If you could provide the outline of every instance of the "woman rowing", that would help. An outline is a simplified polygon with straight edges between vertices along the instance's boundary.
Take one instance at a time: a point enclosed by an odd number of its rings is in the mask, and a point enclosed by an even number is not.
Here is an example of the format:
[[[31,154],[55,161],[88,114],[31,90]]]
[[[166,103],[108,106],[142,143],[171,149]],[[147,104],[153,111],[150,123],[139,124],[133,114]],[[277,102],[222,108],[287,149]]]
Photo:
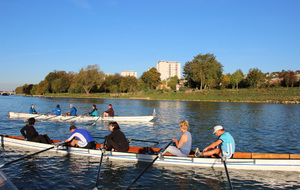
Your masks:
[[[191,150],[192,141],[192,137],[190,131],[189,133],[188,128],[189,126],[188,121],[184,120],[183,120],[179,122],[180,130],[183,133],[180,138],[179,141],[175,138],[172,139],[175,144],[175,146],[170,146],[161,154],[165,154],[167,152],[168,152],[176,156],[188,156]]]
[[[98,112],[95,104],[94,106],[93,104],[92,109],[94,109],[90,112],[89,113],[90,116],[98,117]]]
[[[129,144],[123,132],[121,131],[119,126],[117,122],[110,122],[109,125],[109,130],[112,131],[110,135],[104,137],[107,142],[106,146],[106,150],[112,151],[110,150],[114,149],[114,151],[116,151],[125,152],[129,150]]]
[[[29,110],[29,113],[32,114],[38,114],[37,110],[36,110],[34,105],[32,104]]]
[[[109,109],[105,111],[104,110],[103,117],[109,117],[107,116],[113,117],[114,115],[114,111],[112,107],[112,104],[110,104],[108,105]]]

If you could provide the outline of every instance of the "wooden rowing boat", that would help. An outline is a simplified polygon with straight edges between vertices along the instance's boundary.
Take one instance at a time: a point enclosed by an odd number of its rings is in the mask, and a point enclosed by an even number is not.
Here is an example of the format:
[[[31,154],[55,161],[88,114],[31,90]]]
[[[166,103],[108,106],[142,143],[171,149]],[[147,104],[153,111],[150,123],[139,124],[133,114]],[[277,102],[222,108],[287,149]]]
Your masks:
[[[144,122],[148,122],[154,119],[155,117],[155,115],[151,116],[124,116],[104,117],[97,117],[80,115],[76,116],[69,116],[59,115],[59,116],[48,114],[34,114],[15,112],[8,112],[8,117],[11,118],[30,118],[32,117],[37,118],[41,120],[48,120],[67,121],[74,122],[74,121],[78,122],[99,121],[129,121]]]
[[[226,161],[228,169],[258,170],[266,170],[289,171],[295,171],[300,172],[300,154],[284,154],[262,153],[248,153],[236,152],[233,158]],[[207,167],[222,168],[224,166],[220,158],[196,158],[192,154],[187,157],[177,157],[167,153],[163,157],[158,159],[154,164],[170,164],[184,166]],[[131,146],[128,152],[105,151],[104,156],[108,159],[115,159],[129,161],[136,161],[151,162],[157,155],[159,148],[139,147],[135,147]],[[0,135],[1,146],[20,146],[25,148],[44,149],[51,147],[53,145],[34,142],[26,141],[23,137]],[[103,144],[97,144],[96,149],[87,149],[63,146],[57,147],[48,151],[54,151],[67,154],[75,154],[85,156],[101,157],[102,151],[98,148],[102,148]],[[60,141],[54,141],[55,143]]]

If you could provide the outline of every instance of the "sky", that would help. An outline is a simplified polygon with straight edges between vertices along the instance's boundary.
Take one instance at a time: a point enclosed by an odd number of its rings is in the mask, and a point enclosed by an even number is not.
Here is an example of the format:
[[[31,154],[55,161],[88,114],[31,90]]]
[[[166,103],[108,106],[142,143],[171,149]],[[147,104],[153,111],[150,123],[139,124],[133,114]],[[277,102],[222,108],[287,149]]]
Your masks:
[[[223,74],[233,73],[240,68],[246,74],[250,69],[257,68],[265,73],[286,70],[300,70],[300,0],[294,0],[29,0],[0,0],[0,90],[13,90],[17,87],[26,84],[37,84],[53,71],[79,72],[82,67],[98,64],[103,73],[120,73],[124,70],[129,71],[136,71],[139,77],[151,67],[156,67],[156,63],[161,60],[168,61],[179,61],[183,67],[187,61],[192,61],[195,56],[208,53],[216,55],[216,60],[223,64]]]

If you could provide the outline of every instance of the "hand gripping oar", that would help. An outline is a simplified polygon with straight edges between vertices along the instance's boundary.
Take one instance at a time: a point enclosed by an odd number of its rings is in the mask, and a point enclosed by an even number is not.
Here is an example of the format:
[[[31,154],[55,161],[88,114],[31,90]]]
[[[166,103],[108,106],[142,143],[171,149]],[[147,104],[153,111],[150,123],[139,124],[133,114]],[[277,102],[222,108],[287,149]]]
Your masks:
[[[142,171],[139,175],[126,189],[127,190],[129,190],[136,181],[141,177],[152,164],[158,159],[159,155],[157,155],[151,163]],[[171,140],[165,148],[160,150],[159,153],[162,152],[164,152],[173,142],[173,140]]]
[[[233,189],[230,178],[227,168],[225,158],[224,159],[222,155],[221,160],[223,162],[226,173],[227,179],[231,190],[233,190]]]
[[[98,185],[99,178],[102,164],[102,162],[105,151],[106,140],[104,140],[103,146],[101,150],[102,151],[99,165],[97,178],[96,181],[96,185],[94,189],[95,190],[97,189]]]
[[[53,146],[48,148],[32,154],[24,156],[24,157],[14,160],[4,164],[0,165],[0,169],[1,168],[3,167],[11,164],[17,162],[26,158],[28,158],[35,155],[49,150],[59,146],[63,144],[63,142],[59,142],[57,143]]]

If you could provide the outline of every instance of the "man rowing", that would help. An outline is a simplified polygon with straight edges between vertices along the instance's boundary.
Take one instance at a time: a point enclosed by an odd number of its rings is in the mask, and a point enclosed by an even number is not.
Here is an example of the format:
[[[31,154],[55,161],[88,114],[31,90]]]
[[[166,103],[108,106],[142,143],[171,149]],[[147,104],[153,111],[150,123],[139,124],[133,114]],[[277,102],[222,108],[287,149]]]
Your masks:
[[[36,110],[34,105],[32,104],[29,110],[29,113],[32,114],[38,114],[37,110]]]
[[[181,156],[185,157],[188,156],[191,150],[192,141],[192,137],[190,131],[189,133],[188,128],[189,126],[188,121],[184,120],[183,120],[179,122],[179,127],[182,134],[179,140],[179,142],[177,138],[174,138],[172,139],[175,144],[175,146],[170,146],[161,154],[166,154],[164,153],[168,152],[176,156]]]
[[[23,136],[29,141],[45,143],[49,144],[53,144],[52,140],[46,134],[44,135],[40,135],[36,130],[34,127],[35,121],[35,117],[34,119],[33,117],[28,119],[28,124],[21,129],[20,131]]]
[[[71,116],[77,116],[77,110],[71,103],[70,105],[70,111],[67,112],[66,115]]]
[[[66,143],[70,143],[71,146],[79,147],[81,148],[94,149],[95,147],[95,142],[91,134],[85,129],[77,129],[77,127],[73,125],[73,126],[70,127],[70,131],[71,133],[69,137],[69,138],[64,141]]]
[[[222,125],[218,125],[214,127],[214,132],[212,133],[219,137],[218,140],[210,144],[210,145],[203,149],[203,152],[200,152],[198,148],[196,148],[195,155],[197,157],[205,157],[214,155],[218,155],[220,157],[222,156],[227,158],[231,158],[233,155],[235,151],[235,142],[233,138],[230,134],[229,132],[225,132],[225,130]]]
[[[114,115],[114,111],[112,107],[112,104],[110,104],[108,105],[109,109],[105,111],[104,110],[103,117],[109,117],[107,116],[113,117]]]
[[[56,108],[53,110],[52,111],[53,114],[57,116],[61,115],[61,109],[59,104],[57,104]]]

